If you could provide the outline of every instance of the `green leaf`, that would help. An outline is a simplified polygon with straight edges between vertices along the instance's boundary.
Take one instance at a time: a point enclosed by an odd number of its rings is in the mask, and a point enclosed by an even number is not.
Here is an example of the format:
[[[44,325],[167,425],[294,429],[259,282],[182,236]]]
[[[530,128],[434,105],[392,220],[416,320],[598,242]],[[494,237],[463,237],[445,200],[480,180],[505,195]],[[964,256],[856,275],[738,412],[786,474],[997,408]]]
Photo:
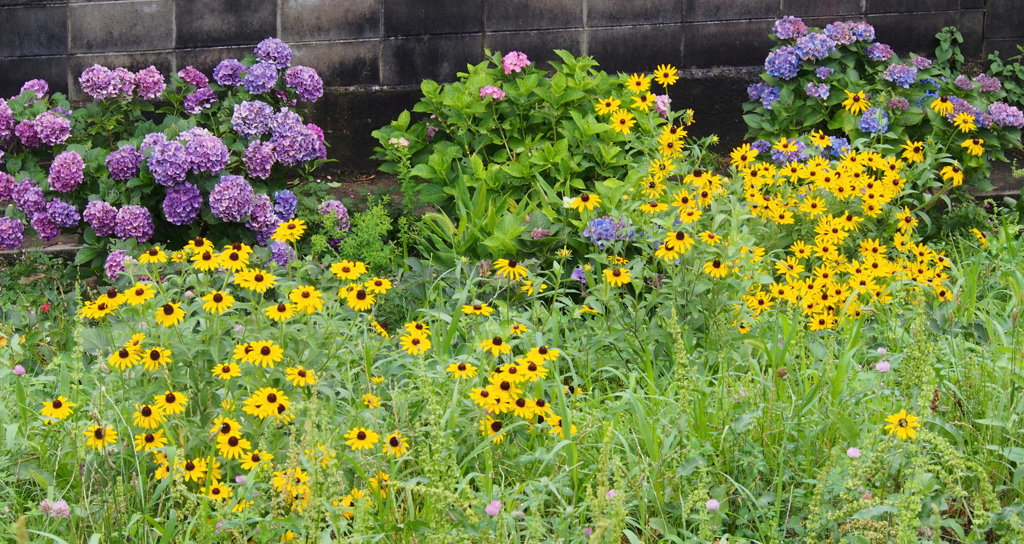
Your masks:
[[[74,262],[76,266],[81,266],[91,261],[100,254],[100,248],[92,246],[84,247],[77,252]]]

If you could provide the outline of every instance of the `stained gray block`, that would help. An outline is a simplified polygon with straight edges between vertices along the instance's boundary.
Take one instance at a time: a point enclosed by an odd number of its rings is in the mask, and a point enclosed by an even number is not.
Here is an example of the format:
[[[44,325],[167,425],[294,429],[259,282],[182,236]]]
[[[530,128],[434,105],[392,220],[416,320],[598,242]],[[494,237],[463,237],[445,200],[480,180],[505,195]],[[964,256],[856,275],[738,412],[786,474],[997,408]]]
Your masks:
[[[176,46],[180,48],[193,48],[198,47],[255,44],[268,37],[275,37],[277,33],[277,0],[175,0]]]
[[[934,50],[939,43],[934,36],[943,28],[949,26],[956,26],[959,22],[959,12],[952,11],[906,14],[869,15],[866,20],[876,28],[876,41],[890,45],[901,56],[911,52],[924,56],[934,57]]]
[[[72,81],[70,92],[70,99],[74,101],[91,100],[89,96],[82,92],[78,79],[82,72],[94,64],[98,64],[109,68],[124,67],[133,71],[137,71],[152,66],[160,70],[165,77],[165,81],[169,82],[174,65],[173,53],[167,52],[141,52],[134,53],[92,54],[70,56],[68,67]]]
[[[687,22],[720,21],[754,19],[778,19],[780,15],[779,0],[720,0],[716,1],[696,0],[684,0],[682,21]],[[789,15],[790,13],[784,11],[781,13]]]
[[[240,60],[251,54],[253,49],[250,45],[249,46],[233,47],[209,48],[178,50],[174,52],[175,66],[176,71],[188,66],[192,66],[206,74],[212,81],[212,71],[221,61],[230,58]]]
[[[984,25],[985,17],[984,10],[978,9],[960,11],[960,21],[957,25],[964,39],[964,43],[959,46],[966,57],[972,57],[977,58],[981,56],[983,45]]]
[[[293,65],[303,65],[315,68],[327,86],[380,85],[380,45],[378,40],[365,40],[363,41],[337,42],[328,42],[312,44],[299,44],[293,47]]]
[[[591,27],[602,26],[612,26],[646,24],[658,24],[677,23],[682,21],[684,0],[638,0],[634,0],[625,2],[621,0],[587,0],[587,25]],[[779,0],[775,0],[776,6]],[[685,0],[689,2],[694,0]]]
[[[532,0],[485,0],[485,28],[489,31],[558,29],[571,28],[583,28],[583,0],[546,0],[539,2]]]
[[[460,35],[426,36],[385,39],[383,45],[383,65],[382,84],[387,85],[417,85],[424,79],[430,79],[441,82],[450,82],[456,80],[456,74],[465,70],[467,65],[481,62],[483,55],[483,34],[462,34]]]
[[[484,31],[484,23],[483,0],[384,0],[383,5],[383,33],[385,37],[404,36],[415,36],[433,34],[473,33]]]
[[[885,13],[932,11],[955,10],[961,8],[961,0],[930,0],[926,2],[922,2],[919,0],[866,0],[866,12],[870,14]]]
[[[641,26],[593,28],[588,30],[588,54],[600,63],[602,68],[610,73],[623,72],[651,72],[659,64],[670,64],[678,67],[682,60],[682,33],[679,25],[645,25]]]
[[[556,30],[512,32],[488,33],[484,39],[484,48],[506,54],[511,51],[519,51],[525,53],[532,63],[539,68],[547,70],[552,70],[547,61],[561,60],[554,52],[555,49],[564,49],[577,56],[582,55],[583,30]]]
[[[999,39],[985,39],[983,46],[983,55],[986,57],[994,52],[998,52],[1000,57],[1004,60],[1021,54],[1020,50],[1016,46],[1024,46],[1024,37],[1019,38]],[[986,60],[985,67],[989,66]]]
[[[769,19],[763,20],[684,24],[682,29],[683,39],[683,57],[682,66],[686,68],[707,68],[721,66],[741,66],[762,65],[770,49],[776,44],[767,36],[773,29],[774,21]]]
[[[863,14],[865,9],[864,0],[782,0],[781,11],[783,15],[791,15],[800,17],[807,16],[833,16]]]
[[[987,15],[985,23],[985,39],[1018,38],[1024,35],[1024,8],[1018,0],[987,0]]]
[[[66,54],[68,33],[67,27],[68,5],[43,5],[39,6],[0,8],[0,55],[7,57]]]
[[[67,93],[68,81],[68,58],[64,56],[48,57],[0,58],[0,84],[0,97],[7,97],[15,95],[26,81],[33,79],[43,79],[47,81],[51,92]]]
[[[174,4],[169,0],[156,0],[141,2],[120,2],[75,4],[70,7],[71,39],[71,53],[77,53],[159,50],[173,48],[175,39],[173,26]]]
[[[381,23],[380,0],[283,0],[281,4],[281,39],[289,42],[308,41],[322,41],[346,39],[374,38],[381,36]]]

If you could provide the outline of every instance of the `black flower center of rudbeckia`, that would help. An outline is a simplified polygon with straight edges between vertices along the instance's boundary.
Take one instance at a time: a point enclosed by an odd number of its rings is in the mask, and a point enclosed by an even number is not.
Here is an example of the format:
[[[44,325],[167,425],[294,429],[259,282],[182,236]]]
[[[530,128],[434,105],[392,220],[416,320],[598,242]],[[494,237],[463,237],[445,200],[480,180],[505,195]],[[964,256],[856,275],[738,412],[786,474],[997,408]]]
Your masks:
[[[348,266],[343,266],[341,269],[343,273],[349,273],[351,270],[352,269]]]
[[[115,289],[111,288],[110,288],[107,293],[107,297],[113,299],[117,297],[118,293]]]
[[[148,417],[147,418],[152,416],[152,410],[149,406],[145,406],[140,410],[140,414],[144,417]]]
[[[170,404],[174,404],[176,401],[176,396],[172,393],[168,393],[165,397],[165,403]]]
[[[547,346],[540,346],[537,351],[541,355],[545,355],[547,354],[549,350]]]
[[[538,415],[537,418],[537,423],[539,424],[543,424],[545,421],[545,417],[542,415]]]
[[[511,382],[506,381],[502,381],[499,387],[504,391],[507,391],[511,390],[512,386]]]
[[[296,372],[296,373],[299,377],[304,378],[307,376],[307,372],[303,369],[301,369]]]
[[[221,371],[225,374],[230,374],[232,369],[231,368],[229,365],[223,365]]]
[[[292,223],[288,223],[286,228],[290,230],[294,230],[296,228],[296,224]]]
[[[575,386],[570,384],[566,386],[570,394],[575,394],[576,389]]]
[[[138,296],[142,296],[145,294],[145,290],[143,288],[139,288],[135,290],[135,295]]]
[[[155,436],[152,434],[146,434],[144,437],[144,442],[147,443],[151,443],[155,441]]]
[[[101,427],[99,427],[95,429],[93,434],[95,438],[101,440],[103,439],[105,435],[105,430]]]
[[[860,101],[860,97],[859,95],[855,95],[852,97],[852,101],[855,103]]]
[[[229,255],[229,260],[233,261],[237,261],[241,258],[239,254],[238,253],[233,251]]]
[[[980,145],[980,143],[979,139],[976,138],[972,140],[972,143],[975,145]]]
[[[482,305],[478,304],[476,304],[472,306],[475,311],[479,311],[482,310]]]
[[[118,353],[118,357],[122,359],[126,359],[130,357],[130,352],[126,349],[122,348]]]
[[[518,262],[514,259],[509,259],[508,262],[508,268],[515,268],[518,266]]]
[[[621,270],[617,269],[613,271],[612,274],[615,277],[620,277],[622,273],[621,274]]]
[[[490,429],[495,433],[500,432],[503,426],[503,425],[501,421],[493,421],[490,425]]]
[[[712,262],[712,266],[715,268],[719,268],[721,265],[721,264],[720,260],[717,259]]]
[[[420,339],[418,338],[413,338],[410,340],[410,344],[414,346],[418,346],[420,343]]]
[[[154,361],[158,361],[161,359],[162,355],[160,351],[156,349],[150,351],[149,358]]]
[[[304,291],[301,293],[301,297],[304,298],[310,298],[311,294],[309,291]]]
[[[960,168],[956,166],[953,166],[952,169],[953,173],[958,173],[960,172]]]
[[[359,431],[356,436],[357,440],[365,440],[367,437],[366,433],[363,431]]]
[[[215,293],[212,298],[213,302],[218,304],[222,302],[223,302],[224,298],[220,293]]]
[[[227,443],[232,447],[237,447],[239,442],[239,438],[233,436],[228,439]]]
[[[465,363],[460,363],[457,367],[458,370],[461,371],[465,371],[466,369],[467,368]]]
[[[55,409],[60,409],[63,405],[63,403],[59,400],[54,400],[52,403],[52,408]]]
[[[196,237],[194,240],[194,245],[197,246],[201,246],[205,245],[205,240],[204,238],[200,236],[201,237]]]
[[[95,307],[100,311],[106,311],[107,309],[107,304],[105,303],[100,303]]]
[[[590,196],[587,194],[583,194],[582,196],[581,194],[580,200],[583,202],[587,202],[590,200]]]
[[[202,254],[201,258],[205,261],[209,261],[213,259],[213,255],[209,252],[207,251]]]
[[[524,408],[526,405],[526,401],[524,398],[520,398],[515,401],[516,406],[520,408]]]
[[[196,466],[193,462],[189,461],[184,466],[187,472],[191,472],[191,471],[195,470]]]
[[[150,248],[147,253],[151,256],[155,257],[159,254],[159,250],[156,248]]]
[[[279,304],[276,308],[277,312],[281,313],[285,313],[287,310],[287,306],[284,304]]]
[[[286,410],[287,409],[285,405],[283,404],[279,404],[277,408],[277,411],[278,415],[282,415]]]
[[[247,343],[244,347],[244,353],[247,355],[253,351],[254,347],[251,345]]]
[[[254,453],[250,456],[250,460],[253,462],[257,462],[257,463],[261,461],[261,459],[258,453]]]
[[[495,346],[501,346],[503,342],[501,338],[499,337],[494,337],[492,340],[492,344]]]
[[[359,289],[356,293],[356,299],[361,301],[366,300],[367,296],[367,294],[365,290]]]
[[[397,437],[393,436],[389,439],[389,443],[391,447],[395,448],[399,447],[400,443],[400,441]]]
[[[948,102],[948,98],[946,97],[941,97],[940,100],[940,102],[944,103]]]
[[[175,307],[169,304],[167,304],[162,307],[162,310],[164,314],[169,316],[175,314]]]
[[[490,395],[489,391],[485,390],[482,390],[479,395],[480,395],[481,398],[488,398]]]
[[[536,363],[532,362],[530,362],[527,367],[530,372],[534,372],[537,371],[538,367]]]
[[[536,402],[536,406],[539,408],[544,408],[546,405],[546,401],[543,399],[537,399]]]
[[[261,274],[256,274],[253,278],[255,282],[259,283],[264,281],[265,277]]]
[[[269,403],[276,403],[278,400],[277,395],[274,393],[269,393],[266,398]]]
[[[220,487],[213,487],[211,490],[211,494],[214,495],[218,495],[222,492],[221,491]]]
[[[511,374],[517,374],[518,370],[517,367],[516,367],[513,366],[508,369],[508,373]]]
[[[268,346],[263,346],[260,350],[260,354],[263,356],[269,356],[271,353],[271,348]]]

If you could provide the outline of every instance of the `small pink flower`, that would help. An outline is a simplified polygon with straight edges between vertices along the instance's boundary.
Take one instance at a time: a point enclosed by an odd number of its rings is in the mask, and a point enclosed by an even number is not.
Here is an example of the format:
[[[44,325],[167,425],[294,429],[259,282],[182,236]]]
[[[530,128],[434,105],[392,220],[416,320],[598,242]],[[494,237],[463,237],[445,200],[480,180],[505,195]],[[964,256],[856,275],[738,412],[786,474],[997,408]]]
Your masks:
[[[494,500],[485,507],[485,511],[488,515],[493,517],[498,515],[501,509],[502,504],[500,500]]]
[[[873,498],[873,494],[870,492],[865,492],[862,496],[862,500],[872,500]]]
[[[884,360],[878,362],[875,366],[876,370],[881,373],[889,372],[891,368],[890,362]]]
[[[519,72],[525,67],[531,64],[524,53],[516,51],[512,51],[503,58],[503,66],[505,74],[509,75],[512,71]]]
[[[22,376],[26,374],[26,370],[22,365],[18,364],[13,369],[13,374],[17,376]]]
[[[667,94],[663,95],[657,95],[655,104],[656,110],[663,118],[667,118],[668,114],[669,105],[671,101],[668,95]]]
[[[706,503],[706,508],[711,511],[715,511],[719,509],[720,507],[720,502],[714,499],[709,499]]]
[[[480,94],[481,98],[490,97],[496,100],[500,100],[505,98],[505,92],[499,88],[492,85],[488,85],[480,89]]]
[[[240,485],[244,485],[247,481],[247,477],[244,475],[236,475],[235,480],[236,483]]]
[[[606,499],[613,499],[619,495],[615,489],[610,489],[606,494]]]
[[[51,305],[49,302],[45,302],[40,308],[43,313],[49,313],[47,312],[51,309]]]
[[[882,346],[883,347],[878,347],[876,350],[877,354],[884,355],[888,353],[888,351],[886,347]]]
[[[848,457],[855,459],[859,458],[862,454],[858,447],[850,447],[847,451],[846,453]]]
[[[590,536],[593,532],[593,528],[589,527],[585,527],[582,532],[584,536]]]

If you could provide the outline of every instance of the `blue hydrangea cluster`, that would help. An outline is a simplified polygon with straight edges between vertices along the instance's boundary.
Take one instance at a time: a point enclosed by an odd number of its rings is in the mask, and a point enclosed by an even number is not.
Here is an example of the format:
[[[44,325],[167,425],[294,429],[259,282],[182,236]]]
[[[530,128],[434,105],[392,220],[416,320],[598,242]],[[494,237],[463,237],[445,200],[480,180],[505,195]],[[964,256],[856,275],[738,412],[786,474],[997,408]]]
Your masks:
[[[596,245],[599,249],[603,250],[610,242],[629,240],[635,235],[632,225],[628,219],[622,219],[616,220],[609,216],[604,216],[590,221],[585,229],[583,230],[582,235]]]
[[[270,124],[274,116],[274,108],[265,102],[259,101],[244,101],[235,105],[231,121],[233,129],[242,136],[249,139],[258,138],[267,132],[270,128]]]
[[[121,239],[135,238],[138,242],[143,243],[147,242],[152,236],[154,232],[154,226],[152,217],[148,209],[137,205],[127,205],[118,210],[115,220],[114,232],[117,237]]]
[[[34,126],[41,141],[45,144],[51,146],[61,145],[69,138],[71,131],[71,121],[65,116],[56,114],[52,111],[46,111],[37,116],[34,123]]]
[[[287,221],[293,218],[298,206],[298,199],[295,194],[288,190],[281,190],[274,194],[274,211],[278,221],[283,222]]]
[[[209,203],[213,215],[224,222],[239,222],[246,218],[252,209],[255,196],[254,192],[249,182],[240,176],[234,175],[225,175],[209,194]]]
[[[808,155],[806,146],[803,142],[790,138],[789,143],[795,144],[795,150],[791,151],[782,151],[773,147],[771,150],[771,156],[773,161],[778,164],[783,164],[795,161],[803,161],[807,159]]]
[[[304,101],[315,101],[323,96],[323,82],[315,69],[303,66],[293,66],[286,71],[285,78],[286,85],[295,89],[300,99]]]
[[[1024,114],[1017,108],[1001,101],[996,101],[989,105],[988,109],[988,113],[991,117],[992,122],[1002,127],[1012,126],[1018,128],[1024,128]]]
[[[69,192],[74,190],[81,184],[84,179],[84,173],[85,163],[81,156],[75,151],[65,151],[56,156],[50,166],[49,175],[49,184],[51,189],[60,192]]]
[[[217,137],[211,134],[191,137],[185,147],[190,170],[197,173],[219,174],[227,165],[230,159],[228,147]]]
[[[190,224],[198,216],[203,202],[203,198],[198,187],[188,182],[184,182],[168,189],[162,205],[164,216],[169,223],[180,226]]]
[[[923,70],[929,68],[932,64],[932,60],[925,57],[917,56],[912,57],[912,62],[919,70]]]
[[[858,127],[862,131],[875,134],[882,134],[888,131],[889,123],[889,118],[887,113],[881,108],[871,107],[862,114]]]
[[[271,175],[272,168],[276,161],[276,155],[273,144],[257,140],[250,143],[243,157],[243,162],[249,175],[254,178],[261,179],[265,179]]]
[[[853,33],[852,26],[849,22],[838,21],[827,25],[824,30],[824,34],[834,41],[838,45],[849,45],[854,43],[858,40]]]
[[[60,228],[72,228],[77,227],[80,221],[81,217],[76,207],[60,199],[54,199],[47,203],[46,209],[46,213],[56,226]]]
[[[851,150],[852,150],[848,139],[844,137],[833,137],[831,145],[827,149],[833,156],[838,157],[843,155]]]
[[[786,16],[775,22],[773,30],[776,36],[780,39],[792,39],[799,38],[807,34],[808,30],[807,25],[803,23],[802,19],[792,16]]]
[[[265,245],[277,227],[278,221],[273,209],[273,203],[269,196],[262,194],[257,194],[252,202],[251,211],[248,221],[244,225],[255,234],[257,242],[261,245]]]
[[[209,109],[217,100],[216,93],[210,87],[202,87],[191,93],[186,96],[183,102],[183,107],[186,112],[193,115],[199,114],[205,109]]]
[[[888,61],[894,54],[893,49],[888,45],[876,42],[871,44],[865,51],[868,57],[875,61],[880,62]]]
[[[772,147],[772,143],[766,140],[761,139],[754,141],[751,145],[752,149],[756,149],[759,153],[763,153],[768,152]]]
[[[770,53],[765,61],[765,68],[770,75],[775,78],[787,80],[791,79],[797,75],[803,63],[793,46],[782,46]]]
[[[902,88],[909,88],[916,80],[918,71],[916,67],[907,65],[897,64],[891,64],[885,71],[883,75],[884,79],[893,83]]]
[[[257,60],[261,62],[267,63],[277,68],[285,68],[290,65],[292,58],[292,53],[290,47],[282,41],[276,38],[267,38],[260,42],[254,50]]]
[[[25,241],[24,232],[24,224],[16,219],[5,217],[0,217],[0,250],[14,250],[19,248]]]
[[[249,68],[243,80],[244,85],[251,94],[261,94],[269,91],[273,89],[277,82],[278,76],[278,70],[274,65],[266,62],[259,62]]]
[[[796,52],[802,60],[809,61],[816,61],[828,57],[831,52],[835,50],[836,42],[822,33],[811,33],[797,39],[796,44]]]
[[[190,167],[190,160],[183,145],[177,141],[164,141],[153,146],[147,161],[149,169],[158,184],[169,187],[184,181]]]
[[[780,93],[780,89],[765,82],[759,82],[748,87],[748,95],[751,100],[760,100],[763,106],[769,110],[773,109],[773,103],[779,99]]]
[[[319,213],[326,215],[334,215],[337,219],[336,225],[338,229],[347,232],[350,228],[350,218],[347,209],[341,201],[333,199],[323,201],[319,207]]]
[[[859,21],[855,22],[852,22],[850,26],[852,32],[855,38],[859,41],[867,43],[868,42],[872,42],[876,36],[874,27],[867,23]]]
[[[804,90],[809,96],[823,100],[826,100],[830,94],[830,86],[824,83],[816,84],[811,82],[806,85]]]
[[[151,66],[136,73],[137,92],[140,97],[146,100],[157,100],[161,98],[166,87],[165,79],[162,73],[153,66]]]
[[[85,210],[82,215],[83,219],[95,232],[97,236],[102,237],[111,236],[114,232],[117,214],[116,208],[107,202],[98,200],[93,200],[88,203]]]
[[[132,145],[127,144],[108,154],[105,161],[110,174],[111,179],[119,181],[126,181],[139,175],[139,168],[143,158],[142,154]]]
[[[237,86],[242,84],[246,68],[236,59],[225,59],[216,66],[213,72],[214,79],[220,86]]]

